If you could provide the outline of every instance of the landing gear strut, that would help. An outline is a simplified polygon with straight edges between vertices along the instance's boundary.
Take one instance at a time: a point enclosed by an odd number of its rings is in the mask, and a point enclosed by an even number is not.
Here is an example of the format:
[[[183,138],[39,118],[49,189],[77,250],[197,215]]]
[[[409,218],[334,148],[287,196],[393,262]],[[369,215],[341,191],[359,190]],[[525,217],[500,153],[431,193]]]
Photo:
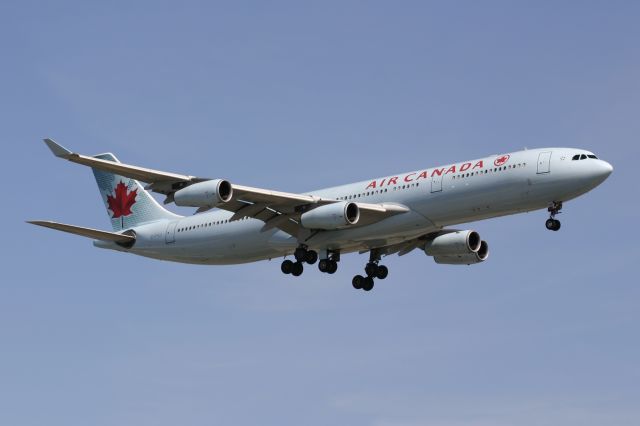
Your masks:
[[[294,255],[296,262],[287,259],[282,262],[281,267],[281,271],[285,274],[290,274],[294,276],[300,276],[303,272],[304,269],[303,264],[305,263],[312,264],[316,263],[318,257],[318,253],[312,250],[308,250],[305,246],[300,246],[295,250]]]
[[[328,257],[321,259],[318,265],[318,269],[323,273],[334,274],[337,270],[338,266],[337,262],[340,260],[340,256],[339,252],[327,252]]]
[[[352,286],[356,289],[361,289],[367,291],[373,290],[374,284],[374,278],[385,279],[388,275],[388,268],[383,265],[379,265],[380,255],[378,251],[372,250],[370,253],[370,258],[365,268],[366,277],[359,275],[354,276],[352,280]]]
[[[560,211],[562,208],[562,202],[554,202],[548,207],[548,212],[550,213],[550,217],[546,220],[545,225],[548,230],[557,231],[560,229],[561,225],[560,221],[554,218],[557,214],[561,213]]]

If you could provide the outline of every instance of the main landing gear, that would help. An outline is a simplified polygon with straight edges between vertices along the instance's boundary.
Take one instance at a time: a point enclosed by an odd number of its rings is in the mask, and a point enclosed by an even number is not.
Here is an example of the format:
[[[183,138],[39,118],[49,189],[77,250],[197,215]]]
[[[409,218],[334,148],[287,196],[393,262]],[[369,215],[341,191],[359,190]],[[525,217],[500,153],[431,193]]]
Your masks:
[[[304,263],[313,264],[317,262],[318,258],[318,254],[316,251],[310,250],[303,246],[300,246],[295,250],[294,255],[296,261],[294,262],[288,259],[284,260],[281,265],[281,271],[285,274],[290,274],[294,276],[300,276],[303,272],[304,268],[303,265]]]
[[[327,251],[327,258],[321,259],[318,265],[318,269],[323,273],[333,274],[337,271],[338,267],[338,263],[337,263],[340,259],[340,252],[335,252]]]
[[[352,284],[355,289],[361,289],[365,291],[369,291],[373,289],[374,285],[374,278],[385,279],[388,275],[388,268],[383,265],[379,265],[380,255],[376,252],[372,250],[370,255],[370,259],[365,268],[366,277],[359,275],[353,276]]]
[[[548,212],[550,213],[550,217],[546,220],[545,225],[548,230],[557,231],[560,229],[561,225],[560,221],[554,218],[557,214],[561,213],[560,211],[562,208],[562,202],[554,202],[548,207]]]

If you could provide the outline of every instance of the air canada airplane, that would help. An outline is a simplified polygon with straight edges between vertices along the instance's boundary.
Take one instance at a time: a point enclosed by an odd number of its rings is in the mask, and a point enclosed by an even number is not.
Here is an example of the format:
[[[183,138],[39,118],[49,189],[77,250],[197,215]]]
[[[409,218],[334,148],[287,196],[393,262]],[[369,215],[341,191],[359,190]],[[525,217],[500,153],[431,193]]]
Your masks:
[[[413,171],[300,194],[282,192],[239,185],[223,179],[211,179],[160,171],[121,163],[110,153],[88,156],[71,152],[50,139],[44,141],[55,156],[92,168],[113,228],[111,232],[48,221],[29,221],[34,224],[91,238],[96,247],[122,251],[156,259],[195,264],[238,264],[283,257],[281,272],[300,277],[306,264],[317,264],[321,272],[331,274],[336,272],[342,254],[354,252],[370,254],[363,274],[352,278],[353,288],[371,291],[375,278],[382,280],[388,276],[388,268],[380,263],[382,257],[394,254],[404,255],[416,249],[422,250],[439,264],[466,265],[484,262],[489,256],[489,247],[476,231],[448,228],[457,224],[542,209],[548,209],[547,229],[558,232],[560,224],[556,217],[565,202],[586,193],[603,182],[612,173],[612,166],[584,149],[564,148],[532,149]],[[165,195],[164,203],[197,208],[193,216],[180,216],[170,212],[159,204],[150,191]]]

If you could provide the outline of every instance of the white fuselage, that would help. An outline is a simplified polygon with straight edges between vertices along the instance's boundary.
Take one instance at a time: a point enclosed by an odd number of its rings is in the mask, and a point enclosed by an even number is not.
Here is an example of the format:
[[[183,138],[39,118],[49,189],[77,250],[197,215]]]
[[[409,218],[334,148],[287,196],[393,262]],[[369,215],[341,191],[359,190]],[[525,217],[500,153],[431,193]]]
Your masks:
[[[125,249],[112,243],[94,242],[96,246],[125,251],[148,257],[187,263],[208,264],[238,264],[290,255],[301,242],[314,250],[338,250],[345,253],[397,244],[452,225],[545,208],[553,201],[568,201],[589,191],[604,181],[613,169],[607,162],[593,158],[577,161],[571,159],[578,154],[592,154],[584,150],[568,148],[547,148],[521,151],[364,181],[307,193],[321,197],[373,204],[384,203],[397,203],[407,207],[411,210],[369,225],[348,227],[342,230],[311,232],[302,240],[277,229],[262,231],[265,222],[251,218],[229,221],[234,213],[218,210],[177,219],[150,223],[135,228],[136,242],[133,248]]]

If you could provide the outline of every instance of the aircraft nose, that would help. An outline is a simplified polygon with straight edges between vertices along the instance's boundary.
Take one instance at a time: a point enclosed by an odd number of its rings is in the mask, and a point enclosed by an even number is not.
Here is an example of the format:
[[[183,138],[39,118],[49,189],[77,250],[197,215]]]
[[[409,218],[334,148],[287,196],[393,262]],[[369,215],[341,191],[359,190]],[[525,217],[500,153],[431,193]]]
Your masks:
[[[607,179],[610,174],[612,173],[613,169],[612,165],[605,161],[601,160],[596,160],[598,161],[593,163],[593,167],[591,171],[592,177],[600,183]]]
[[[600,160],[600,170],[599,172],[603,178],[607,178],[612,172],[613,168],[611,164],[603,160]]]

